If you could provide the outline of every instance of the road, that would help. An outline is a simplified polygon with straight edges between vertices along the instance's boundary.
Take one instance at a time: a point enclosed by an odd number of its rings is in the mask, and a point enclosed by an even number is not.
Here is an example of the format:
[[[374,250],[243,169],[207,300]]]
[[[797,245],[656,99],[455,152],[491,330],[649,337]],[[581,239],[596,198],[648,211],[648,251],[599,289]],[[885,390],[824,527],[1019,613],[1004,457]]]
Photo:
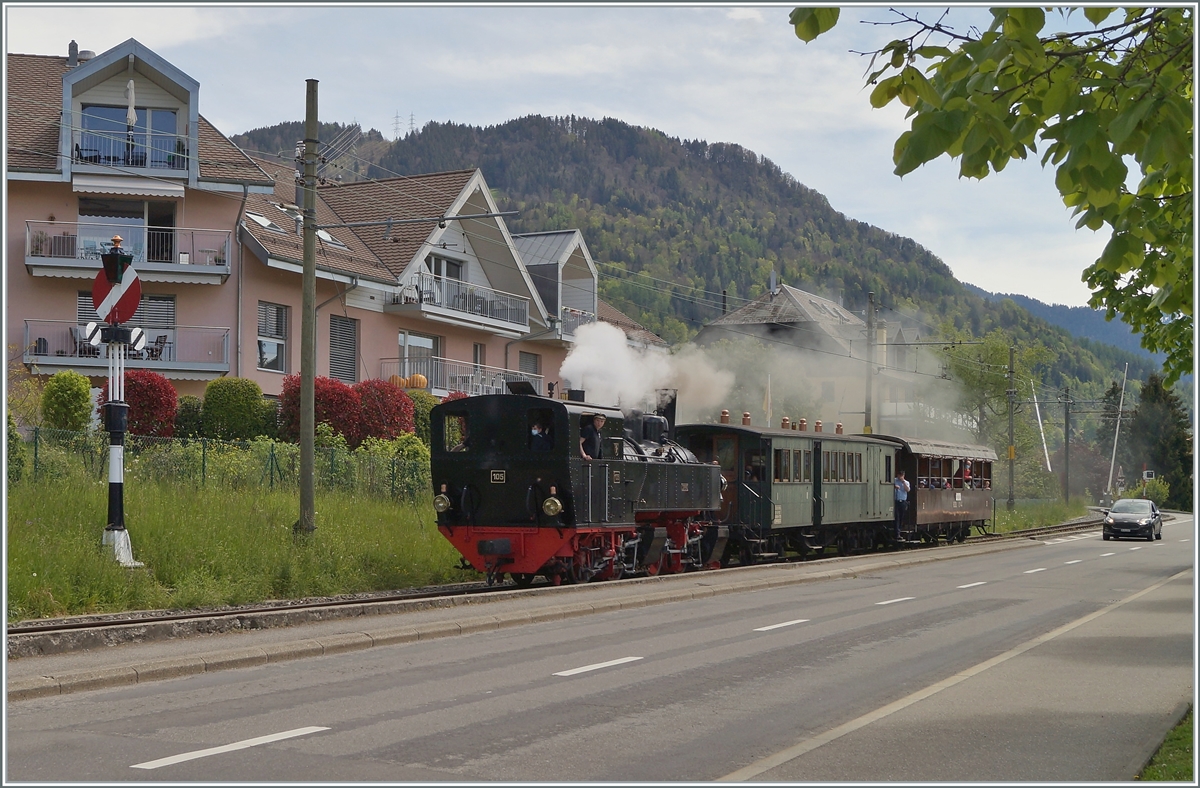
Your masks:
[[[590,781],[1099,781],[1131,779],[1193,693],[1195,525],[1189,516],[1166,523],[1161,542],[1101,542],[1098,530],[1033,546],[754,592],[737,593],[113,689],[9,703],[5,776],[11,781]]]

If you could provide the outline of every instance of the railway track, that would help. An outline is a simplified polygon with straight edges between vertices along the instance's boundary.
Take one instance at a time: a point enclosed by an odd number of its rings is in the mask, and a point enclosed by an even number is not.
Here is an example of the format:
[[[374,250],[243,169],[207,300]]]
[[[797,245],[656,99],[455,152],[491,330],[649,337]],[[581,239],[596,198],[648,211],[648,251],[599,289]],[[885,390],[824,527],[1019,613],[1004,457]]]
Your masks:
[[[145,639],[151,631],[170,631],[174,637],[190,632],[209,633],[242,629],[252,629],[361,615],[368,613],[384,614],[421,606],[437,607],[458,605],[468,597],[515,589],[513,585],[488,586],[482,581],[389,592],[348,595],[331,598],[296,600],[187,611],[136,611],[17,622],[6,626],[10,657],[44,652],[41,647],[34,651],[21,648],[21,644],[61,635],[81,634],[84,648],[94,645],[111,645]],[[1069,523],[1002,534],[984,534],[971,537],[967,543],[972,544],[1018,539],[1035,539],[1083,530],[1099,525],[1099,518],[1086,518]],[[732,567],[721,571],[739,571],[740,567]],[[830,560],[810,557],[807,561]],[[535,588],[547,588],[539,583]]]

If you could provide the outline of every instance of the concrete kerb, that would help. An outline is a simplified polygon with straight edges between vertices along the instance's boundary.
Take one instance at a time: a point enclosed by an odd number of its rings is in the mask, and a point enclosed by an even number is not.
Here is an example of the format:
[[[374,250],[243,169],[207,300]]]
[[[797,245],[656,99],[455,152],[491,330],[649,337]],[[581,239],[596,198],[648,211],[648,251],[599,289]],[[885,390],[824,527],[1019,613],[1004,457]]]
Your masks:
[[[57,676],[33,676],[8,679],[7,694],[8,702],[133,684],[364,649],[500,629],[661,604],[826,580],[853,577],[870,572],[1035,545],[1035,541],[1014,541],[948,550],[929,550],[870,563],[831,567],[811,572],[785,572],[781,577],[752,577],[700,587],[660,590],[631,597],[554,605],[526,612],[468,617],[456,620],[305,639],[261,647],[241,648],[92,670],[68,672]],[[695,580],[698,576],[689,574],[618,581],[627,587],[679,579]],[[813,568],[811,564],[763,564],[762,570]],[[524,596],[540,596],[554,590],[545,588],[510,592]],[[425,609],[462,606],[461,600],[451,600],[456,604],[422,604],[414,609]],[[283,611],[299,618],[307,611]],[[153,626],[139,625],[149,636]],[[606,584],[578,588],[603,589]],[[307,620],[328,620],[317,615]],[[855,561],[854,557],[834,561]],[[357,615],[364,615],[361,605]],[[420,600],[425,603],[439,600]]]

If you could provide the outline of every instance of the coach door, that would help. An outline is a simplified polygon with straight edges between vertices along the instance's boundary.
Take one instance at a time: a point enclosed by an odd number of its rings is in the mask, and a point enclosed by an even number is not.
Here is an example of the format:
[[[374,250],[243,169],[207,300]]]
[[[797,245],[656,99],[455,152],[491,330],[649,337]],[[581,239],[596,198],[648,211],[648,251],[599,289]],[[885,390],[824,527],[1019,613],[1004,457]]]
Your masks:
[[[813,487],[812,512],[812,522],[814,526],[820,526],[822,522],[824,513],[823,490],[822,482],[826,475],[826,468],[828,464],[828,458],[823,455],[822,442],[814,439],[812,446],[812,483]]]

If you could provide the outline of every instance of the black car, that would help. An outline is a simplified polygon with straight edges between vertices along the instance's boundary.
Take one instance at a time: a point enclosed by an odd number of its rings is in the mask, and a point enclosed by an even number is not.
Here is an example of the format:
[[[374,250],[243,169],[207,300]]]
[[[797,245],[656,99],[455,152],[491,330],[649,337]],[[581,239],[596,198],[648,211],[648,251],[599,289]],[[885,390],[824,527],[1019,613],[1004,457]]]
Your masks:
[[[1116,537],[1138,537],[1151,541],[1162,538],[1162,518],[1160,512],[1152,501],[1145,499],[1123,499],[1115,502],[1112,508],[1105,511],[1105,518],[1102,532],[1104,541]]]

